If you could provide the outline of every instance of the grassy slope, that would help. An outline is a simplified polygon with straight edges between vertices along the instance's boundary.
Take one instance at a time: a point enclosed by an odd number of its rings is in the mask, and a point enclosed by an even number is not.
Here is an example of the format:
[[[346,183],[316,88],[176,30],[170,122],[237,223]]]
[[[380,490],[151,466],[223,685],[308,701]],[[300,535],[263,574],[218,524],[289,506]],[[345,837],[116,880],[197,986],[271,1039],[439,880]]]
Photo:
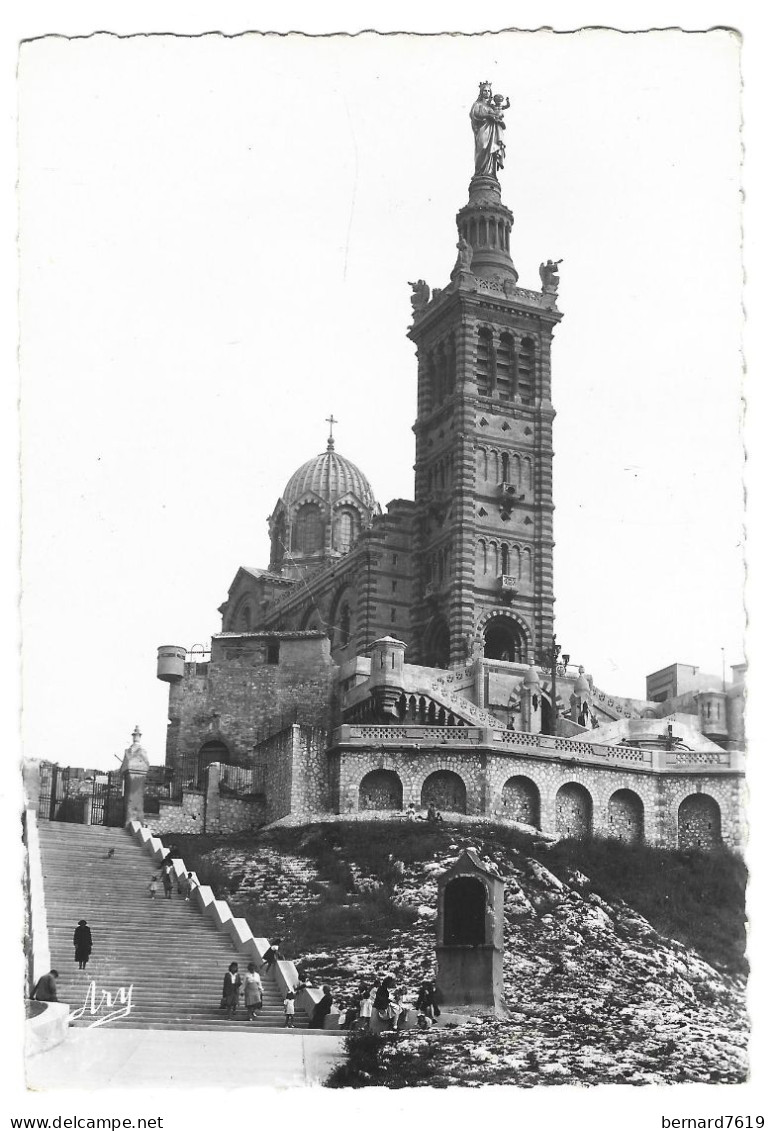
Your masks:
[[[235,912],[269,936],[282,936],[286,955],[291,958],[335,947],[345,941],[383,945],[395,926],[409,926],[415,914],[411,908],[395,907],[390,898],[390,853],[407,864],[427,860],[450,845],[465,845],[466,829],[449,825],[439,829],[391,821],[345,821],[267,830],[251,837],[171,836],[164,839],[178,846],[188,866],[196,870],[203,882],[211,884],[219,897],[229,898]],[[548,843],[508,826],[476,824],[475,833],[495,845],[521,850],[546,863],[559,877],[575,869],[588,876],[599,895],[607,901],[621,898],[650,921],[657,930],[691,947],[717,968],[736,974],[746,972],[744,903],[746,872],[743,861],[727,852],[707,853],[664,850],[600,840]],[[262,849],[270,848],[311,858],[324,885],[318,902],[289,904],[282,899],[258,902],[243,894],[233,897],[241,881],[238,870],[212,860],[212,851],[229,847],[260,856]],[[375,891],[355,892],[355,876],[350,866],[383,882]]]

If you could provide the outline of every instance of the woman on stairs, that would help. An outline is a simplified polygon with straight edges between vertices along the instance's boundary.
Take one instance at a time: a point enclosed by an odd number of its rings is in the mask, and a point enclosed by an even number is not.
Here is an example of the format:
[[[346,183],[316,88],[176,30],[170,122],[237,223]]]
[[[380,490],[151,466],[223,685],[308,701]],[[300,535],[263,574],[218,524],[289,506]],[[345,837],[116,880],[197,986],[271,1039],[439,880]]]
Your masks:
[[[238,972],[238,965],[235,961],[229,965],[228,970],[224,976],[223,991],[221,1002],[221,1008],[225,1008],[227,1017],[235,1018],[242,979]]]
[[[258,1011],[262,1008],[263,1000],[263,989],[261,979],[254,963],[249,962],[245,979],[245,1004],[249,1021],[256,1020]]]
[[[85,969],[92,950],[92,935],[85,919],[80,919],[78,925],[74,931],[73,942],[75,950],[74,959],[78,964],[79,969]]]

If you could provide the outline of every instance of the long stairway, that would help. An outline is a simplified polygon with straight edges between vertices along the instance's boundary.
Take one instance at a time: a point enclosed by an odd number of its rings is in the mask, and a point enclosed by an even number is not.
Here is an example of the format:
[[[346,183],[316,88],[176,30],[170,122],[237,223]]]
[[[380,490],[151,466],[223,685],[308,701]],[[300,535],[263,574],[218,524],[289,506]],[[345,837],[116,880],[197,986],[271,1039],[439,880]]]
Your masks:
[[[263,977],[264,1003],[257,1022],[248,1022],[241,998],[236,1020],[229,1020],[219,1008],[223,979],[229,963],[237,961],[244,977],[248,958],[236,952],[228,935],[219,931],[195,906],[173,891],[172,900],[166,900],[161,882],[155,899],[150,898],[147,887],[155,870],[152,858],[121,829],[41,821],[39,831],[52,968],[59,970],[58,997],[75,1011],[86,1003],[91,983],[96,983],[95,999],[98,1004],[105,990],[114,998],[119,988],[132,988],[130,1013],[104,1024],[132,1028],[262,1032],[283,1028],[284,1018],[280,991],[271,977]],[[73,932],[80,919],[86,919],[93,935],[93,953],[85,970],[79,970],[74,960]],[[105,1003],[94,1016],[88,1007],[74,1025],[91,1025],[106,1013]],[[294,1025],[307,1029],[306,1017],[297,1014]],[[114,1002],[113,1009],[121,1010],[121,1003]]]

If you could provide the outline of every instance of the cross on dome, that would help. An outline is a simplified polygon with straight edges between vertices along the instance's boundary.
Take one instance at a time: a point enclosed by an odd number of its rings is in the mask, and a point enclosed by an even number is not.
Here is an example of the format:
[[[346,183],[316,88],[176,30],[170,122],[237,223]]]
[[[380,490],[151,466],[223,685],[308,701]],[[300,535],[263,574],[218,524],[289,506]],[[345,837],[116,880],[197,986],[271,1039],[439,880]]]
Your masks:
[[[328,436],[328,451],[333,451],[334,447],[333,430],[334,424],[338,424],[338,422],[335,418],[333,413],[330,413],[330,416],[326,416],[325,423],[330,425],[330,433]]]

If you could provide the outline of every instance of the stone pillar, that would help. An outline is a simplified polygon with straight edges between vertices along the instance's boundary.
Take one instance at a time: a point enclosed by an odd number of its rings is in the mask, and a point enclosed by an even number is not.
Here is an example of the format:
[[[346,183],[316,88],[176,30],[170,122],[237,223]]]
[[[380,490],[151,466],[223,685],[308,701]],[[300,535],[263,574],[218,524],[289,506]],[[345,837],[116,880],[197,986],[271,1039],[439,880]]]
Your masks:
[[[532,734],[539,734],[541,729],[542,709],[542,693],[539,676],[534,666],[530,666],[523,680],[520,694],[521,710],[521,725],[520,729],[524,732]]]
[[[508,1016],[502,1001],[503,987],[503,944],[504,882],[495,868],[484,864],[472,848],[463,849],[455,864],[438,880],[438,907],[436,952],[438,969],[437,980],[440,1003],[445,1011],[480,1012],[482,1008],[498,1017]]]
[[[570,698],[572,721],[586,727],[590,726],[592,700],[590,686],[582,665],[573,687],[573,692]]]
[[[141,733],[136,725],[133,735],[132,745],[126,749],[121,769],[124,788],[124,825],[133,820],[143,821],[144,816],[144,795],[145,783],[149,767],[149,761],[145,750],[140,744]]]
[[[208,765],[206,771],[206,780],[204,808],[203,832],[220,832],[220,779],[221,763],[213,762]]]

